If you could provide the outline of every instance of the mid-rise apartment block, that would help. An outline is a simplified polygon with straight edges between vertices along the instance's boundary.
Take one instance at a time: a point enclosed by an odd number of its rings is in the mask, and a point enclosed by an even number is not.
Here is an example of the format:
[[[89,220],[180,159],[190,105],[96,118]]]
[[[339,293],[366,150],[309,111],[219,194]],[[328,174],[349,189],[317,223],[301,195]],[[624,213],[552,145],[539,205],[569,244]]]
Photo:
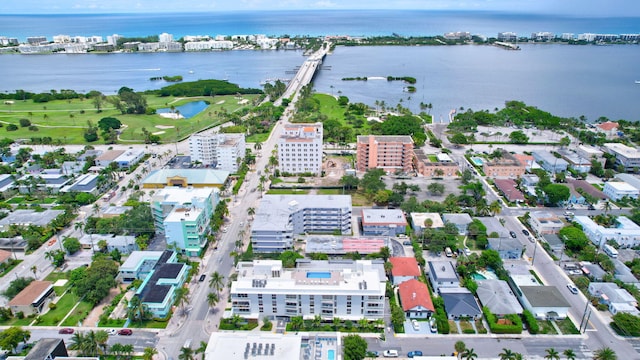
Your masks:
[[[389,136],[385,135],[379,136],[370,135],[366,136],[357,136],[357,150],[356,167],[357,171],[365,171],[376,168],[382,169],[388,172],[393,172],[398,171],[409,172],[413,170],[413,163],[415,155],[413,148],[414,144],[411,136]]]
[[[260,319],[266,316],[271,318],[303,316],[306,320],[319,316],[326,321],[336,318],[352,321],[362,319],[374,320],[383,318],[385,311],[385,290],[386,279],[383,262],[378,260],[338,260],[322,261],[298,260],[296,268],[284,268],[280,260],[255,260],[251,262],[240,262],[237,266],[238,279],[232,283],[230,294],[233,315],[238,315],[244,318]]]
[[[245,156],[246,150],[245,134],[206,133],[193,134],[189,139],[189,144],[191,160],[200,162],[206,166],[209,166],[232,173],[238,172],[240,163]]]
[[[487,177],[494,178],[512,178],[512,179],[520,177],[525,174],[526,165],[523,165],[515,156],[500,148],[502,156],[498,157],[482,162],[483,170]]]
[[[295,234],[316,233],[347,235],[351,234],[351,218],[352,208],[350,195],[264,195],[255,215],[251,230],[251,239],[254,252],[279,252],[292,248]]]
[[[305,173],[312,173],[320,176],[322,169],[323,143],[323,128],[322,123],[317,123],[313,124],[291,124],[285,125],[278,141],[278,165],[281,172],[296,174]]]
[[[606,227],[595,222],[588,216],[575,216],[574,221],[581,225],[586,236],[597,246],[601,248],[610,240],[614,241],[619,246],[622,248],[628,248],[640,245],[640,227],[628,218],[624,216],[617,217],[615,225],[611,227]]]
[[[636,148],[627,146],[623,144],[619,143],[607,143],[603,145],[603,149],[610,154],[614,155],[616,159],[616,164],[624,166],[625,171],[633,171],[638,168],[640,168],[640,151]]]
[[[210,229],[209,225],[210,219],[219,200],[219,190],[215,188],[189,188],[167,187],[158,191],[151,200],[151,208],[156,232],[165,235],[167,245],[173,245],[177,250],[190,256],[197,256],[205,246]]]

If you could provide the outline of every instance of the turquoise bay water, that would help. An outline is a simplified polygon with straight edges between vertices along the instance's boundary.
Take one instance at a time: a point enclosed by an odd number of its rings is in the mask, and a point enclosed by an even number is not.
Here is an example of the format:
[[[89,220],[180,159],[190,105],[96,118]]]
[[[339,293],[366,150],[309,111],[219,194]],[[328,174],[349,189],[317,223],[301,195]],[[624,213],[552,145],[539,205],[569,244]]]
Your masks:
[[[196,102],[191,102],[180,106],[176,106],[174,110],[170,108],[161,108],[156,110],[157,113],[169,113],[177,111],[186,119],[191,118],[207,108],[208,106],[207,102],[203,101],[194,101]]]

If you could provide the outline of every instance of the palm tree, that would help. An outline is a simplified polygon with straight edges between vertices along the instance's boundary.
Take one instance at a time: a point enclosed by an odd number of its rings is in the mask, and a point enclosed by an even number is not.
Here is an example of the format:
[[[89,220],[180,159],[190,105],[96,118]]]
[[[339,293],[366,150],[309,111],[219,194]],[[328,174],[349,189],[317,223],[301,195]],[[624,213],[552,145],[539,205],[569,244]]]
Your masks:
[[[501,353],[499,354],[500,358],[500,360],[513,360],[514,356],[514,355],[513,351],[509,349],[503,348]]]
[[[603,348],[596,350],[594,354],[594,360],[617,360],[617,356],[615,352],[615,351],[608,347],[603,347]]]
[[[109,334],[104,330],[97,330],[95,334],[95,339],[98,344],[102,349],[102,353],[106,353],[107,349],[107,342],[109,338]]]
[[[215,307],[215,306],[219,301],[219,295],[215,292],[210,292],[207,296],[207,302],[210,308],[211,307]]]
[[[31,272],[33,272],[35,278],[37,281],[37,267],[38,266],[34,265],[30,268]]]
[[[464,352],[466,348],[466,344],[462,341],[457,341],[454,345],[455,352],[456,352],[458,357],[460,357],[462,353],[463,352]]]
[[[606,215],[612,208],[612,207],[611,203],[607,200],[603,203],[603,210],[605,213]]]
[[[514,355],[513,360],[524,360],[524,356],[520,353],[514,353]]]
[[[299,330],[302,326],[304,323],[303,318],[300,316],[295,316],[290,319],[290,322],[292,330]]]
[[[182,311],[183,315],[185,315],[186,307],[190,302],[189,292],[189,288],[183,287],[180,288],[176,290],[176,298]]]
[[[254,149],[257,150],[261,150],[262,148],[262,143],[258,142],[257,141],[254,145]]]
[[[502,207],[499,201],[497,200],[489,204],[489,210],[492,214],[494,216],[498,215],[501,211]]]
[[[555,360],[559,360],[560,358],[560,356],[558,352],[553,348],[547,348],[546,351],[547,355],[545,355],[544,359]]]
[[[463,359],[468,360],[473,360],[477,359],[478,355],[475,352],[473,348],[468,348],[470,349],[465,349],[461,355]]]
[[[204,360],[205,357],[205,353],[208,343],[204,341],[202,341],[201,340],[200,345],[195,351],[196,354],[200,353],[201,355],[202,353],[202,360]]]
[[[563,355],[568,359],[566,360],[575,360],[577,355],[575,353],[572,349],[567,349],[563,351]]]
[[[250,207],[247,209],[247,213],[248,215],[253,217],[255,214],[255,209],[254,207]]]
[[[155,348],[151,347],[146,347],[143,352],[142,358],[144,359],[142,360],[152,360],[154,355],[158,354],[158,352]]]
[[[195,360],[194,355],[194,350],[189,347],[183,347],[180,349],[180,353],[178,357],[181,360]]]
[[[224,276],[219,273],[216,271],[211,274],[211,278],[209,282],[210,287],[215,289],[216,293],[219,295],[220,291],[224,288]]]
[[[133,344],[127,344],[122,346],[122,353],[125,357],[127,359],[131,359],[131,356],[134,352],[134,348]]]
[[[115,359],[120,359],[120,357],[123,353],[123,344],[118,343],[114,343],[110,348],[110,354],[115,356],[117,358]]]

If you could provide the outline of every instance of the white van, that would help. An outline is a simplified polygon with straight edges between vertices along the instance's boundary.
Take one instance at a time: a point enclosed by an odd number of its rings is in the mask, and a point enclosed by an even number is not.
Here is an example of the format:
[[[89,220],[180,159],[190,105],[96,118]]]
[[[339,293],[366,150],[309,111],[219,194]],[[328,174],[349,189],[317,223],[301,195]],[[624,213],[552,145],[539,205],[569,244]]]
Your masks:
[[[453,253],[450,247],[446,247],[445,249],[445,253],[447,257],[452,257],[453,255]]]
[[[398,357],[398,351],[396,350],[386,350],[383,352],[383,356],[386,357]]]

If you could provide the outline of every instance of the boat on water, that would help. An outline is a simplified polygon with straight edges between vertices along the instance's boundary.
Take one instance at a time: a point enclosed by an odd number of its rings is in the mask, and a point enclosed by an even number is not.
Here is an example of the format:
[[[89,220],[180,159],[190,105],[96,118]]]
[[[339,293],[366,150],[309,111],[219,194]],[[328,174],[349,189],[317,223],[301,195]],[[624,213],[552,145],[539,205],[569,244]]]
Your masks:
[[[636,80],[635,83],[636,84],[640,84],[640,80]]]

